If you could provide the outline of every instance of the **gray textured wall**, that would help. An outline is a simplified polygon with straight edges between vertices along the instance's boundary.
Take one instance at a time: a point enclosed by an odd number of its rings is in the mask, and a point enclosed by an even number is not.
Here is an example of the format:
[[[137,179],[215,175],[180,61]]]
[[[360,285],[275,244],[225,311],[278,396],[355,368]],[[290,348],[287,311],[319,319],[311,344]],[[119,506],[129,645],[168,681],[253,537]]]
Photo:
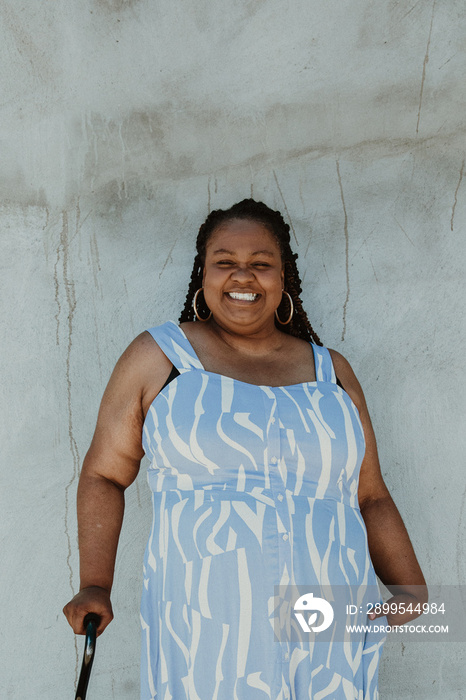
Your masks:
[[[2,608],[9,631],[1,633],[2,698],[71,697],[81,650],[60,610],[78,587],[75,498],[79,470],[93,431],[100,397],[115,361],[132,338],[147,327],[178,316],[188,282],[197,228],[211,208],[226,206],[250,194],[281,210],[291,225],[309,316],[324,342],[349,358],[364,388],[376,430],[384,476],[405,521],[427,579],[433,583],[465,583],[465,490],[464,291],[466,211],[465,155],[465,14],[463,1],[327,0],[235,0],[228,3],[180,0],[0,0],[1,149],[0,168],[1,203],[2,405]],[[127,494],[127,511],[118,558],[114,594],[115,620],[101,639],[92,678],[92,697],[130,699],[138,697],[139,605],[142,555],[152,516],[144,469]],[[380,673],[382,699],[464,698],[464,644],[387,644]]]

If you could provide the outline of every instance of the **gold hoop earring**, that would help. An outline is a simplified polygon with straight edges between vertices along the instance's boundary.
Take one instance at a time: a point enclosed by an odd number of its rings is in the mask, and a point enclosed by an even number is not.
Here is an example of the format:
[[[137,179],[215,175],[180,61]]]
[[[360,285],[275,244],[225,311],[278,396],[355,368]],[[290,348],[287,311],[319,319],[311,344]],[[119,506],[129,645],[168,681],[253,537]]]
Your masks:
[[[199,321],[204,322],[208,321],[212,315],[212,311],[210,309],[210,312],[207,318],[202,318],[199,314],[197,308],[197,298],[199,294],[203,289],[203,287],[200,287],[196,292],[194,296],[192,305],[196,317]]]
[[[287,325],[291,320],[293,316],[294,312],[294,307],[292,299],[289,293],[282,289],[282,293],[287,295],[289,301],[290,307],[290,312],[289,316],[286,321],[282,321],[279,317],[277,310],[276,308],[275,312],[275,316],[278,322],[282,325]]]

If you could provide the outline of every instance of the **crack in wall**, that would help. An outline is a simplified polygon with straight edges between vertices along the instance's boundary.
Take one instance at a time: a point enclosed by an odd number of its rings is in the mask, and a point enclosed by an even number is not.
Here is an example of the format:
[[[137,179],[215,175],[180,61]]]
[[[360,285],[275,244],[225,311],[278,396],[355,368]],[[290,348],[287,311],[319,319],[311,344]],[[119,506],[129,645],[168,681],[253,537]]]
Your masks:
[[[348,220],[344,196],[340,171],[339,162],[340,161],[336,160],[336,166],[339,185],[342,205],[344,214],[344,223],[345,245],[345,259],[346,281],[346,296],[343,308],[343,327],[341,339],[344,342],[346,331],[346,321],[347,309],[350,293],[349,268],[349,245],[348,224]]]
[[[458,52],[455,52],[451,57],[440,66],[439,66],[438,70],[440,70],[446,65],[455,57],[458,55]],[[446,120],[442,123],[442,127],[446,122],[447,120]],[[436,132],[438,133],[438,132],[440,129]],[[442,128],[441,126],[440,128]]]
[[[98,291],[99,287],[99,282],[98,275],[101,271],[100,259],[98,246],[95,232],[94,231],[90,239],[90,252],[92,269],[95,287]]]
[[[373,234],[375,231],[377,227],[378,223],[376,225],[371,231],[361,244],[354,254],[350,258],[353,259],[358,255],[362,248]]]
[[[54,317],[56,324],[56,345],[59,346],[59,336],[60,322],[61,306],[59,294],[58,267],[60,260],[60,253],[61,243],[57,248],[57,255],[56,260],[54,266],[54,294],[55,302],[57,306],[57,311]]]
[[[80,219],[81,219],[80,201],[80,197],[78,196],[76,204],[76,217],[75,236],[80,231],[81,227]]]
[[[422,106],[423,95],[424,85],[426,74],[426,67],[429,60],[429,54],[431,39],[433,23],[436,0],[433,0],[431,21],[425,56],[424,58],[422,75],[420,93],[418,114],[416,130],[417,135],[419,131],[420,118]]]
[[[291,228],[297,245],[299,245],[295,231],[293,225],[287,206],[281,189],[278,180],[275,170],[273,170],[273,173],[277,187],[284,205],[287,216],[290,223]]]
[[[373,270],[374,276],[376,280],[376,281],[378,285],[378,280],[375,269],[373,262],[370,256],[369,255],[369,259]]]
[[[415,245],[405,230],[398,221],[394,215],[394,219],[400,229],[404,234],[407,239],[411,244],[413,247],[417,247]]]
[[[304,254],[304,259],[306,259],[309,249],[311,242],[311,238],[309,238],[308,244],[306,248],[306,250]]]
[[[399,22],[402,22],[417,6],[421,1],[422,0],[417,0],[417,2],[400,18]]]
[[[59,295],[60,289],[58,278],[58,268],[61,260],[61,273],[67,310],[67,342],[65,366],[66,396],[67,400],[68,430],[69,445],[72,457],[73,470],[72,475],[65,487],[65,503],[64,526],[67,545],[67,555],[66,562],[69,572],[69,580],[72,596],[76,595],[73,580],[73,569],[71,565],[72,550],[69,523],[69,492],[79,473],[80,459],[77,444],[74,436],[72,406],[71,400],[72,390],[70,372],[70,365],[72,346],[73,320],[76,307],[76,300],[74,283],[69,276],[69,227],[67,211],[62,211],[62,225],[59,244],[57,248],[57,258],[54,270],[55,290],[55,296],[58,307],[58,311],[56,315],[57,323],[57,343],[59,338],[59,318],[62,308]],[[76,663],[75,668],[75,685],[77,682],[78,675],[79,657],[76,639],[75,640]],[[79,225],[79,211],[76,218]]]
[[[453,233],[454,223],[454,219],[457,202],[457,198],[459,189],[461,185],[463,177],[465,162],[465,158],[463,158],[462,164],[461,166],[459,179],[455,192],[454,198],[454,202],[452,208],[451,223],[450,221],[451,226],[451,230]]]
[[[175,240],[170,249],[164,263],[162,268],[159,274],[159,280],[160,280],[165,269],[169,261],[173,262],[172,255],[172,253],[177,243],[178,239],[179,238],[175,238]]]

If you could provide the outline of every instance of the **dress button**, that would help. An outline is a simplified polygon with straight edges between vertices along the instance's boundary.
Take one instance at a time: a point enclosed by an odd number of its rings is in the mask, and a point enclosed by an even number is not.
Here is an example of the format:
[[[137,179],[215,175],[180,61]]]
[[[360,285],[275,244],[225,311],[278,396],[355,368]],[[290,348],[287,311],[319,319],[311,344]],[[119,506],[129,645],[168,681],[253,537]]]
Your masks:
[[[270,461],[273,464],[277,464],[278,461],[276,457],[272,457]]]
[[[278,500],[281,501],[283,500],[283,496],[282,494],[278,494],[277,497]]]
[[[283,534],[283,540],[285,540],[285,542],[288,538],[288,534],[284,533],[286,534]]]

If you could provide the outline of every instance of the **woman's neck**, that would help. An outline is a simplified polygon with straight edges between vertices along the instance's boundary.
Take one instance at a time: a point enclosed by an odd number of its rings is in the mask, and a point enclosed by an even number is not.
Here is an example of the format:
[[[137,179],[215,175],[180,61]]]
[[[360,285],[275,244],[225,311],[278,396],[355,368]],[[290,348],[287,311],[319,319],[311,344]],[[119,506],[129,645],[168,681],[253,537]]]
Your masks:
[[[233,329],[225,327],[220,324],[213,319],[209,323],[209,329],[213,336],[225,346],[233,351],[248,355],[254,355],[269,354],[282,348],[288,335],[277,329],[273,321],[271,324],[264,325],[253,332],[238,332]]]

